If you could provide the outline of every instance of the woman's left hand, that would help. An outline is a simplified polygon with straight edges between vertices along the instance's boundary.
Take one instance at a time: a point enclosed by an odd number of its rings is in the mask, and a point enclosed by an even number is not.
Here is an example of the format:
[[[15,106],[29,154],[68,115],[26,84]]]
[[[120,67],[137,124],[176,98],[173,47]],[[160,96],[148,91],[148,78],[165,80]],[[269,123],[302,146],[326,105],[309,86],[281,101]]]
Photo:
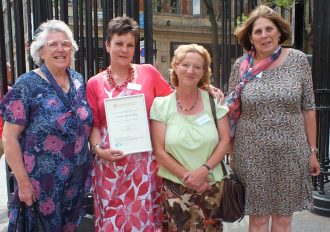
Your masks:
[[[315,153],[314,153],[310,155],[310,172],[312,176],[318,176],[320,173],[320,164],[317,158]]]
[[[207,179],[208,175],[208,172],[206,168],[202,167],[201,167],[196,170],[187,172],[184,176],[183,179],[184,182],[187,186],[188,187],[193,189],[199,192],[203,192],[207,190],[210,190],[211,188],[210,184],[209,184]]]

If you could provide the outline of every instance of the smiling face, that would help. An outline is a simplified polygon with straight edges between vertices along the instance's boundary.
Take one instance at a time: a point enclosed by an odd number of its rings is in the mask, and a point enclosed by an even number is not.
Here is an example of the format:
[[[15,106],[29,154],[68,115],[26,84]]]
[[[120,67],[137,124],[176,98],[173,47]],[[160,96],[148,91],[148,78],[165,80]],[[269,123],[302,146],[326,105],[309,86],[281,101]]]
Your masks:
[[[278,29],[274,23],[270,20],[266,18],[260,17],[254,22],[250,39],[251,42],[255,48],[258,57],[262,59],[269,56],[275,51],[279,44],[279,39],[281,35]]]
[[[135,49],[135,36],[131,33],[125,33],[127,34],[117,35],[119,34],[114,34],[110,42],[106,42],[106,49],[109,54],[110,54],[111,60],[111,65],[113,65],[125,67],[130,66],[130,64],[134,55]]]
[[[204,58],[199,53],[195,52],[188,52],[185,56],[183,60],[175,66],[175,71],[177,75],[179,81],[179,85],[183,85],[193,87],[197,87],[197,86],[199,82],[202,78],[204,74]]]
[[[44,62],[49,69],[55,69],[64,70],[70,66],[72,49],[72,45],[70,40],[69,40],[64,32],[52,32],[47,35],[46,39],[46,43],[42,49],[40,53],[40,57],[44,60]]]

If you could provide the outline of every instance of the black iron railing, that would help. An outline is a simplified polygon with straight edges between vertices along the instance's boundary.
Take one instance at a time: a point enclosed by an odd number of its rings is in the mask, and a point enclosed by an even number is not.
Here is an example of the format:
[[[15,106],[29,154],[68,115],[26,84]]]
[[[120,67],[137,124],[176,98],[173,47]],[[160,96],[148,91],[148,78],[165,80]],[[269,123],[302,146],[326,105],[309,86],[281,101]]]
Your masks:
[[[330,1],[326,0],[314,0],[314,15],[313,36],[313,78],[317,108],[318,130],[318,138],[319,158],[321,166],[321,173],[318,178],[314,178],[314,205],[313,212],[322,215],[330,217],[330,150],[329,146],[330,142],[330,78],[330,43],[329,45],[330,37]]]

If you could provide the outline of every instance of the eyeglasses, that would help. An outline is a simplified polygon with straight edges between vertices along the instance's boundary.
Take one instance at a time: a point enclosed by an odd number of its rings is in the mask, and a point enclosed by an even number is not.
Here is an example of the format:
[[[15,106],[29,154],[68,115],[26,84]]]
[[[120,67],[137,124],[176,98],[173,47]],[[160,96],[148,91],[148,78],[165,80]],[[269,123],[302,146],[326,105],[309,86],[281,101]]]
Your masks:
[[[54,41],[50,40],[52,41],[47,41],[47,47],[51,49],[51,50],[55,50],[59,48],[59,45],[61,45],[61,48],[64,50],[68,50],[72,48],[72,42],[68,40],[64,40],[59,42],[60,41]]]

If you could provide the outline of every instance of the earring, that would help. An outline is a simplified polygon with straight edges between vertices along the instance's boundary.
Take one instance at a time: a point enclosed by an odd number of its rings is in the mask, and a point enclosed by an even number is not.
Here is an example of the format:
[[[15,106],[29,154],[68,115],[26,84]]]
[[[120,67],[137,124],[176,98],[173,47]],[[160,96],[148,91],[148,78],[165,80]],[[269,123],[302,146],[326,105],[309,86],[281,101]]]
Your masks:
[[[252,43],[251,48],[251,50],[254,51],[255,49],[254,45]]]

